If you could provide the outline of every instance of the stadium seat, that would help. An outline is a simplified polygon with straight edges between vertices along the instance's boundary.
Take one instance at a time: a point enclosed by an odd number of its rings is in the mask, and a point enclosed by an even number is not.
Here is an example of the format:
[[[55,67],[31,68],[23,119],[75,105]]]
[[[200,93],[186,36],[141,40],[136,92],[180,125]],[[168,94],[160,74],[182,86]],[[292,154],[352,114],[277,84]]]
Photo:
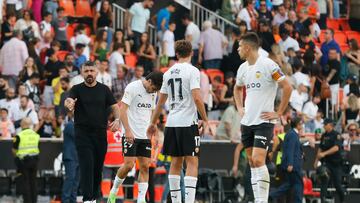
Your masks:
[[[72,25],[70,25],[66,27],[67,37],[68,41],[70,41],[70,40],[74,35],[74,26]]]
[[[168,67],[162,67],[161,69],[160,67],[160,72],[164,73],[170,68]]]
[[[224,83],[224,73],[222,71],[215,69],[210,69],[206,70],[206,74],[209,76],[211,83],[215,77],[219,76],[221,79],[221,83]]]
[[[348,44],[344,43],[339,43],[340,48],[342,53],[344,53],[348,51],[349,49],[349,48]]]
[[[340,18],[338,19],[341,29],[341,30],[346,31],[350,31],[351,29],[350,24],[349,26],[348,19],[346,18]]]
[[[134,53],[130,53],[130,54],[125,56],[125,64],[130,67],[133,68],[135,68],[137,63],[137,55]]]
[[[336,19],[327,19],[327,23],[325,24],[327,24],[327,28],[331,28],[335,30],[339,30],[340,29],[340,25],[338,20]]]
[[[59,0],[59,6],[64,8],[64,15],[67,16],[75,17],[75,12],[74,5],[72,0]]]
[[[70,53],[71,52],[65,51],[59,51],[57,52],[57,56],[59,60],[59,61],[63,62],[65,59],[66,55]]]
[[[347,37],[344,32],[338,31],[336,31],[334,35],[334,37],[335,41],[339,44],[343,44],[345,43],[346,45],[347,41]]]
[[[349,39],[354,39],[358,41],[359,43],[360,41],[360,33],[355,31],[345,31],[345,33],[348,39],[351,40]]]
[[[77,0],[76,2],[76,6],[75,11],[76,17],[93,17],[93,14],[92,13],[90,4],[88,0]]]
[[[320,192],[313,191],[313,184],[311,180],[312,179],[306,178],[308,177],[303,177],[304,191],[304,197],[307,198],[314,198],[318,199],[320,196]]]

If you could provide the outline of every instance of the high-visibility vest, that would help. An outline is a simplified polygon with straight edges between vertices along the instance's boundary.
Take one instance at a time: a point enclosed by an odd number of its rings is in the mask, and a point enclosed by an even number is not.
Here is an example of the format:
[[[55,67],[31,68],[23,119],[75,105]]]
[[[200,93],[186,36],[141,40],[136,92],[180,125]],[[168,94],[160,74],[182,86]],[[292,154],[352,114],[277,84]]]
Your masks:
[[[121,131],[118,131],[114,133],[109,130],[107,132],[107,140],[108,144],[107,151],[106,156],[105,154],[104,166],[109,167],[119,167],[123,164],[124,160],[122,152],[122,140]]]
[[[38,155],[40,151],[38,146],[39,144],[40,136],[36,132],[31,129],[26,129],[22,131],[18,134],[20,140],[17,152],[16,151],[16,156],[21,159],[25,157],[26,156],[33,156]]]
[[[280,149],[277,153],[276,161],[276,165],[280,165],[282,160],[282,148],[283,150],[282,144],[284,141],[285,136],[286,134],[284,133],[279,134],[277,135],[279,139],[280,143],[279,142],[280,147],[279,145],[280,148],[278,149]]]

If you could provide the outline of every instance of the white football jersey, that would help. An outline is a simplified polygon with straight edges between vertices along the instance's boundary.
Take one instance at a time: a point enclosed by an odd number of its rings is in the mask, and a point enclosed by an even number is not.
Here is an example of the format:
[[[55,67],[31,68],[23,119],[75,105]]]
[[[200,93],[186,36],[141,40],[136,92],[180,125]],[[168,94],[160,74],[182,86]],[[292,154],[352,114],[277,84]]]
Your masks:
[[[129,107],[127,111],[129,125],[135,138],[138,139],[147,139],[146,131],[150,123],[152,112],[155,108],[156,94],[154,93],[147,93],[143,85],[142,80],[139,80],[132,82],[126,86],[123,98],[122,97],[122,102],[128,105]],[[122,132],[125,132],[125,129],[123,127]]]
[[[200,71],[195,67],[188,63],[177,63],[171,67],[168,71],[166,71],[163,77],[163,83],[161,88],[160,93],[168,95],[169,110],[169,114],[167,118],[166,127],[188,127],[197,123],[198,118],[197,113],[197,109],[193,99],[191,91],[194,89],[200,89]]]
[[[245,109],[245,113],[240,123],[246,126],[257,125],[263,123],[268,123],[272,121],[261,119],[261,113],[266,112],[274,112],[274,104],[278,86],[277,82],[284,80],[285,76],[282,72],[278,65],[273,61],[271,59],[259,56],[255,64],[249,65],[247,61],[242,64],[239,68],[237,72],[236,81],[236,86],[243,86],[246,88]]]

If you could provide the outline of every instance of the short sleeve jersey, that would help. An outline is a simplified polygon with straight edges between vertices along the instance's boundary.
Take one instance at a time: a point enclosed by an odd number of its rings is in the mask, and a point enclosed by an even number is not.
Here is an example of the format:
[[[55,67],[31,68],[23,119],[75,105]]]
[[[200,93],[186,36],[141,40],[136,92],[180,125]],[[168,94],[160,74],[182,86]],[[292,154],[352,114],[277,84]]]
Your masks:
[[[170,109],[166,124],[166,127],[188,127],[192,125],[197,124],[198,117],[197,116],[197,109],[194,101],[192,95],[192,89],[200,89],[200,71],[195,67],[190,64],[186,63],[177,63],[170,68],[163,76],[163,83],[161,88],[160,93],[168,95],[168,101]]]
[[[258,125],[262,123],[268,123],[272,121],[261,119],[261,113],[266,112],[274,112],[274,104],[278,86],[277,82],[284,80],[285,76],[282,72],[278,65],[273,61],[271,59],[259,56],[257,60],[254,65],[249,65],[247,61],[240,66],[237,72],[236,81],[236,86],[245,86],[246,90],[245,107],[245,112],[244,116],[241,121],[241,124],[245,125],[245,126]]]
[[[132,132],[136,139],[147,139],[146,131],[150,123],[152,112],[155,108],[156,94],[147,92],[143,85],[142,80],[137,80],[127,85],[125,89],[124,95],[121,101],[129,106],[127,112],[128,120],[130,128]],[[124,128],[122,132],[126,132]]]

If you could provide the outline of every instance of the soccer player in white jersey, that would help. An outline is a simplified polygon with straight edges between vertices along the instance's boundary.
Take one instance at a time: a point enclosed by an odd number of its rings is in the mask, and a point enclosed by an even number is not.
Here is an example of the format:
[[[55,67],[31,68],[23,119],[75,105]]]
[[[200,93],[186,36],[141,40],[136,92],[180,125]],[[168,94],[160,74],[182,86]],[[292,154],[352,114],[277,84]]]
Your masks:
[[[259,41],[258,36],[254,33],[248,33],[242,37],[239,43],[238,52],[241,58],[247,60],[239,67],[236,78],[236,84],[234,90],[234,96],[237,108],[242,117],[241,123],[242,125],[242,142],[244,146],[251,169],[251,180],[255,201],[255,203],[264,203],[268,202],[270,180],[268,170],[265,164],[265,161],[269,144],[272,140],[274,123],[279,119],[287,107],[291,93],[292,88],[279,67],[275,62],[268,58],[263,57],[258,55]],[[281,102],[277,112],[274,111],[274,105],[278,84],[283,90]],[[246,92],[245,105],[243,105],[243,89],[246,88]]]
[[[108,203],[115,203],[119,185],[121,185],[127,176],[128,172],[131,171],[134,166],[137,157],[139,162],[140,170],[138,179],[139,187],[137,203],[145,203],[146,199],[145,198],[148,186],[149,171],[149,167],[151,160],[151,144],[150,137],[145,134],[150,123],[151,115],[155,108],[156,92],[159,91],[163,81],[163,74],[160,72],[152,72],[143,80],[138,80],[131,83],[125,88],[124,96],[121,101],[120,114],[120,121],[121,119],[124,134],[123,143],[124,165],[119,169],[115,178],[114,183],[109,195]]]
[[[168,71],[164,73],[163,82],[160,92],[158,102],[152,117],[148,131],[149,135],[155,133],[156,129],[156,122],[159,116],[162,107],[168,99],[170,108],[165,127],[163,150],[164,155],[170,155],[172,158],[169,174],[169,182],[171,197],[173,203],[181,203],[180,176],[184,160],[186,163],[186,174],[184,178],[185,190],[185,203],[194,203],[195,198],[198,170],[198,157],[200,150],[200,133],[198,127],[198,119],[197,110],[203,121],[200,126],[204,129],[208,121],[206,114],[204,105],[201,98],[200,89],[200,73],[198,69],[191,65],[192,49],[191,42],[184,40],[180,40],[175,43],[175,52],[179,62],[172,66]]]

